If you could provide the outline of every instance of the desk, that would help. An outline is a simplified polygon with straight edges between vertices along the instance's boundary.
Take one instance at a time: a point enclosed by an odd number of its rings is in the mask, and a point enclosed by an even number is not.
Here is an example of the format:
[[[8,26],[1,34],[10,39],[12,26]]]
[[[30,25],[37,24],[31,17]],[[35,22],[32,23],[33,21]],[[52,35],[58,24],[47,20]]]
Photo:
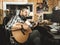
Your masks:
[[[43,32],[45,34],[43,39],[45,40],[45,44],[48,43],[48,45],[60,45],[60,35],[56,35],[49,30],[52,28],[47,25],[53,25],[51,23],[50,24],[47,24],[47,23],[41,23],[38,25],[46,29],[44,29],[46,33],[47,32],[46,34]],[[46,36],[46,39],[45,36]],[[44,38],[45,38],[45,39]]]
[[[60,34],[55,34],[49,31],[47,32],[52,35],[54,39],[60,39]]]
[[[50,27],[49,31],[47,31],[49,34],[53,36],[52,38],[56,39],[60,39],[60,32],[57,30],[54,34],[53,30],[52,32]],[[46,27],[48,26],[45,27],[48,28],[50,26]]]
[[[56,34],[51,32],[51,29],[53,28],[49,27],[49,24],[40,23],[42,24],[39,25],[47,29],[46,31],[51,35],[52,35],[52,38],[56,39],[60,39],[60,34]],[[50,24],[52,25],[51,22]]]

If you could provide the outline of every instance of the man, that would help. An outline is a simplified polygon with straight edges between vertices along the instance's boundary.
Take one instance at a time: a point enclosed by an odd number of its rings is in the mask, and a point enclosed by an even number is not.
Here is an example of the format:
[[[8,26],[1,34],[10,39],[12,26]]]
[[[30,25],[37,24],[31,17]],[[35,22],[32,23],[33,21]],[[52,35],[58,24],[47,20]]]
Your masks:
[[[37,13],[39,13],[43,12],[43,3],[39,3],[36,9]]]
[[[6,40],[2,40],[5,41],[5,44],[4,43],[2,44],[7,45],[10,43],[9,39],[10,35],[9,37],[9,31],[5,29],[5,24],[6,26],[9,21],[14,15],[10,15],[10,9],[8,9],[5,11],[6,15],[3,20],[3,25],[2,23],[3,27],[2,25],[2,31],[3,29],[5,33],[2,33],[6,36],[4,37],[6,38],[2,37]]]
[[[6,25],[9,21],[14,15],[13,16],[10,12],[10,9],[6,9],[8,10],[5,10],[5,15],[6,15],[3,20],[3,25]]]
[[[8,30],[10,32],[10,36],[9,37],[10,37],[10,43],[6,45],[20,45],[21,43],[18,43],[13,38],[11,38],[12,33],[11,33],[12,31],[10,29],[15,27],[15,29],[12,29],[13,30],[22,28],[22,26],[19,26],[19,23],[22,23],[23,24],[23,23],[26,23],[27,25],[25,25],[25,29],[28,29],[29,27],[32,27],[33,25],[31,25],[31,23],[29,23],[29,21],[26,21],[27,19],[26,18],[28,16],[28,11],[27,11],[28,9],[27,8],[23,8],[20,10],[20,14],[19,15],[17,15],[11,18],[11,20],[7,23],[7,25],[5,25],[5,29]],[[29,33],[31,33],[29,35],[30,35],[28,39],[23,45],[40,45],[40,34],[38,30],[33,30],[32,32],[31,29],[29,29],[30,30]],[[23,28],[24,28],[24,25]],[[27,25],[29,25],[27,26]],[[13,26],[15,26],[13,27]],[[17,23],[18,22],[18,23]],[[28,22],[28,23],[27,22]],[[18,25],[18,26],[17,25]],[[23,32],[22,33],[23,33]],[[32,44],[31,43],[32,43]]]

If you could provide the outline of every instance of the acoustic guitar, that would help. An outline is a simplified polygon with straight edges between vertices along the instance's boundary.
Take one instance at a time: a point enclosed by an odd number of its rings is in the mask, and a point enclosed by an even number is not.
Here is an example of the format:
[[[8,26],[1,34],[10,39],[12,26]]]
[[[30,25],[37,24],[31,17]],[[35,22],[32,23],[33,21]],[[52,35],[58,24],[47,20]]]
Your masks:
[[[13,36],[16,41],[20,43],[24,43],[28,40],[29,36],[29,34],[33,31],[31,29],[27,24],[23,23],[16,23],[12,26],[11,31]]]

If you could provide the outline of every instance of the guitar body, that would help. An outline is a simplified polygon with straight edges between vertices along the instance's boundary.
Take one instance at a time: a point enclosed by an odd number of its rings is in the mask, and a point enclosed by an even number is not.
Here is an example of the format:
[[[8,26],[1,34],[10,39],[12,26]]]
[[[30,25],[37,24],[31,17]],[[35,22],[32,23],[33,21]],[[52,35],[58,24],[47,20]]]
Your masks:
[[[12,34],[15,40],[20,43],[25,43],[27,40],[29,36],[29,35],[32,31],[28,25],[20,23],[16,23],[18,24],[14,24],[14,26],[12,26],[12,27],[11,31],[12,29]],[[21,25],[23,25],[23,28],[27,30],[24,32],[26,34],[24,35],[19,28],[18,30],[17,27],[20,28],[21,28]],[[14,31],[15,30],[17,31]]]

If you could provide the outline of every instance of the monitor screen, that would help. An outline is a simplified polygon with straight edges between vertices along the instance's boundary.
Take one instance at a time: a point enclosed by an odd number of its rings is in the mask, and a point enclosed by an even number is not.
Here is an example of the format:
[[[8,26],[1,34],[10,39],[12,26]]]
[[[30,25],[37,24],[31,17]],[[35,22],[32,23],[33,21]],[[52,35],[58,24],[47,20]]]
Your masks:
[[[51,21],[54,22],[60,23],[60,10],[54,10],[52,14]]]

